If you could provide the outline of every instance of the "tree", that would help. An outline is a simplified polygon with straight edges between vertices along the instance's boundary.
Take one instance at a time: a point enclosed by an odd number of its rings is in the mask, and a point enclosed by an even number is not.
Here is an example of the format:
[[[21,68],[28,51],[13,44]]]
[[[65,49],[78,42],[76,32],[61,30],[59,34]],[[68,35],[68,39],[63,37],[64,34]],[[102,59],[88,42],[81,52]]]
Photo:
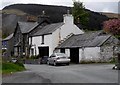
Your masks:
[[[87,25],[89,18],[89,14],[86,10],[85,12],[85,7],[82,2],[78,1],[79,2],[75,1],[74,1],[73,5],[74,5],[72,9],[72,14],[74,17],[74,19],[75,23],[79,23],[85,26]]]
[[[110,33],[112,34],[120,40],[120,19],[111,19],[107,21],[106,20],[103,24],[103,27],[105,32]]]

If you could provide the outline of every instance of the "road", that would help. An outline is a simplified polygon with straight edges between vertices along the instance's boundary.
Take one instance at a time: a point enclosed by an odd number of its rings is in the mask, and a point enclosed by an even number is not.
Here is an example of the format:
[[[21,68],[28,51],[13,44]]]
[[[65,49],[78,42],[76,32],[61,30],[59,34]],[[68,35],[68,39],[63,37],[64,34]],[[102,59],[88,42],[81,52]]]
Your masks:
[[[114,66],[111,64],[76,64],[78,65],[71,64],[73,65],[65,66],[57,66],[41,65],[25,65],[25,66],[27,70],[23,72],[20,72],[12,74],[11,76],[3,77],[3,83],[118,83],[118,72],[119,71],[115,70],[110,69]]]

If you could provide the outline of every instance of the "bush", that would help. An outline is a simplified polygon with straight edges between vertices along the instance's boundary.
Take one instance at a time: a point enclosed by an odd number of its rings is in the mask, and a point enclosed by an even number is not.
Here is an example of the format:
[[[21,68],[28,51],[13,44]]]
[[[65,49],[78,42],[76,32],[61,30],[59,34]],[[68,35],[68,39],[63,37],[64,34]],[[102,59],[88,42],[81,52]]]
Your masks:
[[[23,63],[22,63],[18,61],[16,62],[15,63],[15,64],[20,66],[23,67],[24,67]]]
[[[115,63],[116,61],[115,57],[114,57],[108,61],[110,62],[108,63]]]
[[[31,56],[30,59],[37,59],[37,56]]]

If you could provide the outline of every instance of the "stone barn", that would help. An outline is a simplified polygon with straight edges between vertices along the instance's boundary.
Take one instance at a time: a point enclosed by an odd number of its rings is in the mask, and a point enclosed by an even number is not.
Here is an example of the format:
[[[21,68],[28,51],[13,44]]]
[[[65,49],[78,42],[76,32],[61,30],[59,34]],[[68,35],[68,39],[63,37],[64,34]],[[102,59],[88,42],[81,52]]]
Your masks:
[[[94,32],[87,32],[83,34],[74,35],[72,36],[56,48],[57,52],[63,52],[67,54],[69,57],[70,55],[71,62],[74,63],[79,63],[83,61],[108,61],[112,58],[114,57],[114,51],[115,47],[118,42],[118,40],[112,36],[107,34],[103,33],[103,31],[98,31]]]

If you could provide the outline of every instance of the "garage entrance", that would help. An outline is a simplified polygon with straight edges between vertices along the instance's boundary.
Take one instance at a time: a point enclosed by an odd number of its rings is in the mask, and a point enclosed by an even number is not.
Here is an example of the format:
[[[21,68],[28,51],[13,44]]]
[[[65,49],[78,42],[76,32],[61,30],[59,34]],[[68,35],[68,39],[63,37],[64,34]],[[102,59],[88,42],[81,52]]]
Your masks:
[[[60,51],[61,53],[65,53],[65,48],[61,48]]]
[[[49,47],[48,46],[46,47],[38,47],[39,51],[39,56],[41,57],[45,56],[49,56]]]
[[[70,48],[70,55],[71,63],[77,63],[75,64],[79,63],[79,48]]]

